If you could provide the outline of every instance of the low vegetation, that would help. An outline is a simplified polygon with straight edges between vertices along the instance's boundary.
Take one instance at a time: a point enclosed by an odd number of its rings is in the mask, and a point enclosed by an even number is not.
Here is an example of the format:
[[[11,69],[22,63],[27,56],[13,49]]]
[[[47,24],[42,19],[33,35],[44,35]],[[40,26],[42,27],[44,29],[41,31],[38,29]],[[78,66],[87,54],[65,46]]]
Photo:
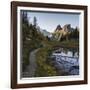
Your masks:
[[[22,42],[23,40],[22,45],[23,43],[22,49],[23,47],[22,52],[23,64],[22,66],[23,70],[22,68],[23,72],[24,72],[24,71],[29,64],[29,56],[30,52],[38,48],[39,48],[38,52],[36,53],[36,57],[37,69],[35,75],[37,77],[50,76],[54,76],[58,75],[57,71],[56,71],[55,67],[52,66],[50,58],[49,58],[53,50],[57,48],[58,47],[63,47],[78,48],[79,44],[79,40],[77,40],[79,33],[79,32],[75,31],[70,34],[69,34],[65,37],[64,35],[61,39],[61,41],[58,41],[52,38],[51,40],[49,37],[45,37],[40,31],[39,25],[38,27],[37,25],[37,21],[36,17],[34,17],[33,24],[28,22],[27,13],[25,17],[24,13],[22,13],[22,37],[23,35]],[[75,34],[75,33],[78,33],[77,37]],[[68,38],[73,38],[71,39]]]
[[[57,74],[57,73],[54,67],[51,65],[50,65],[49,61],[50,63],[49,57],[49,53],[50,55],[51,49],[49,48],[42,48],[37,52],[36,57],[38,67],[37,65],[37,67],[36,74],[34,74],[38,77],[49,76],[56,76]]]

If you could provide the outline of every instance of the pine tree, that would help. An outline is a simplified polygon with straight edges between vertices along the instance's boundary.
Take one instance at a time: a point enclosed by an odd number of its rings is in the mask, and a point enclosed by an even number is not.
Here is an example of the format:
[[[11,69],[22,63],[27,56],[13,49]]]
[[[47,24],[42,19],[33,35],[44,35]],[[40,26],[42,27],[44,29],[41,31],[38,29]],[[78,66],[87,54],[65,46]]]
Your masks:
[[[35,28],[37,25],[37,19],[34,15],[33,24]]]

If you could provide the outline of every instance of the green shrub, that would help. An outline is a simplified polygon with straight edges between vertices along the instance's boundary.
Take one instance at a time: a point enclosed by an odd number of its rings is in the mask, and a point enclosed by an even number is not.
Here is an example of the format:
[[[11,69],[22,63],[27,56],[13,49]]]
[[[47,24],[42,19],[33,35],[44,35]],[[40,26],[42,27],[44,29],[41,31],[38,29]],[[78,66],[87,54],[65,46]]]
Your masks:
[[[49,55],[50,55],[50,53],[51,49],[49,47],[46,47],[42,48],[38,51],[36,55],[37,65],[36,75],[37,77],[41,77],[45,76],[43,77],[48,76],[56,76],[57,74],[55,68],[53,67],[48,63],[46,63]]]

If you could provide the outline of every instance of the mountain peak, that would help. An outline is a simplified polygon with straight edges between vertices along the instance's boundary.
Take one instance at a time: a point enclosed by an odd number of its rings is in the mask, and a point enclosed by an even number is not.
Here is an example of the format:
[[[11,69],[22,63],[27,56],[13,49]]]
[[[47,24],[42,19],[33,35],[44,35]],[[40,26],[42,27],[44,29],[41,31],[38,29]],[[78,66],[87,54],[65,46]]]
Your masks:
[[[55,30],[56,31],[58,31],[62,29],[60,24],[58,25],[57,26]]]
[[[68,24],[64,25],[63,29],[65,30],[63,31],[70,31],[71,29],[71,24]]]
[[[53,35],[51,33],[44,29],[43,30],[42,28],[41,33],[45,36],[51,37]]]

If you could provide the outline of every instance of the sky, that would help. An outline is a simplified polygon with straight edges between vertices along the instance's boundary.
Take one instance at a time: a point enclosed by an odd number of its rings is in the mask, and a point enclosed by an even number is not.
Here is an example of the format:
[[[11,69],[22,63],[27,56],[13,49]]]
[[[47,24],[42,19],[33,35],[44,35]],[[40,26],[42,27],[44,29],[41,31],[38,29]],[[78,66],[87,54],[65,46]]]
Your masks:
[[[33,22],[33,18],[36,17],[37,19],[38,27],[39,25],[41,29],[44,29],[50,32],[52,32],[56,29],[57,25],[59,25],[60,24],[62,28],[65,24],[71,24],[71,27],[75,28],[76,26],[79,27],[79,14],[67,13],[57,13],[53,12],[55,13],[51,12],[51,13],[46,12],[42,12],[28,11],[28,17],[30,22]]]

